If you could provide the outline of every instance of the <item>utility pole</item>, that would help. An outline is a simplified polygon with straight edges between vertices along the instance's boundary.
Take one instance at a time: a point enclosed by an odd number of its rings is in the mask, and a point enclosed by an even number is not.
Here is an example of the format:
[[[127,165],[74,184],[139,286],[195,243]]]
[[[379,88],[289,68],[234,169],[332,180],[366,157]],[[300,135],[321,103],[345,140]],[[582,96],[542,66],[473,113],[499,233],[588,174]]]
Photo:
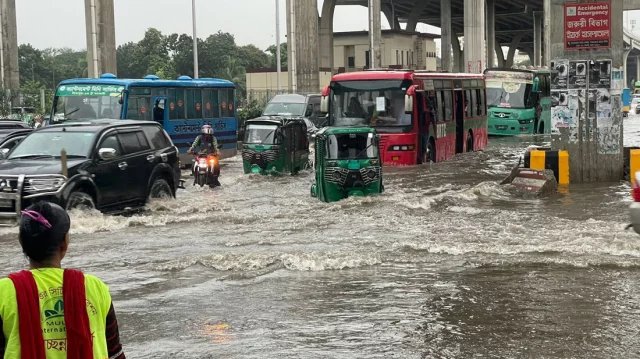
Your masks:
[[[281,59],[280,36],[280,21],[279,4],[279,0],[275,0],[276,10],[276,55],[277,77],[276,81],[277,85],[277,91],[280,92],[281,88],[280,78],[281,74]]]
[[[193,52],[194,74],[194,79],[198,79],[199,70],[198,65],[198,47],[197,43],[196,24],[196,15],[195,0],[192,0],[192,12],[193,34]]]

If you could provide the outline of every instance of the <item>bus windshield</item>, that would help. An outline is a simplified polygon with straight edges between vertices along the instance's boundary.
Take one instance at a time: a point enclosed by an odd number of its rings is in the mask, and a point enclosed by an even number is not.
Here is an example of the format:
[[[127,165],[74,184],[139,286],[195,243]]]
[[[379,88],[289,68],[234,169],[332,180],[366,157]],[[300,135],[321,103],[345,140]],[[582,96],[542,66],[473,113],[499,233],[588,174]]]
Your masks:
[[[68,120],[99,119],[116,119],[120,118],[121,106],[119,102],[124,86],[112,85],[83,85],[63,85],[58,88],[54,101],[53,108],[54,117],[51,121],[58,122]]]
[[[404,96],[409,85],[408,81],[396,80],[368,80],[364,81],[345,81],[332,83],[332,109],[333,125],[337,126],[360,125],[366,125],[374,127],[389,127],[410,126],[412,123],[410,114],[406,114],[404,110]]]
[[[328,136],[327,145],[327,155],[328,159],[344,160],[345,159],[357,159],[378,158],[378,148],[373,133],[352,133],[350,134],[338,134]]]
[[[254,144],[275,144],[275,134],[277,129],[277,125],[253,124],[248,124],[245,133],[245,143]]]
[[[531,92],[533,80],[533,74],[529,72],[501,71],[488,71],[485,75],[486,79],[485,82],[487,97],[487,107],[524,108],[530,107],[529,98]]]

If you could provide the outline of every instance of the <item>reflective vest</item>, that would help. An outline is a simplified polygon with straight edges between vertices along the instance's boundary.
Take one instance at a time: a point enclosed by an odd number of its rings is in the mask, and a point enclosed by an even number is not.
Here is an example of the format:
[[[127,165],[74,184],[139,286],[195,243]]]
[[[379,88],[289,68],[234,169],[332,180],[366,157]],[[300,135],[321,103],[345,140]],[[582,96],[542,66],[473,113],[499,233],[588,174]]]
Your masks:
[[[39,294],[40,316],[46,355],[47,359],[66,359],[66,331],[64,319],[64,308],[62,288],[63,276],[63,269],[57,268],[31,269]],[[93,351],[95,359],[108,359],[108,352],[105,334],[106,330],[106,318],[111,305],[111,299],[108,287],[96,277],[85,274],[85,287],[87,303],[87,310],[93,341]],[[5,358],[17,359],[21,357],[20,346],[18,310],[14,285],[9,278],[0,279],[0,316],[3,326],[2,330],[6,339]]]

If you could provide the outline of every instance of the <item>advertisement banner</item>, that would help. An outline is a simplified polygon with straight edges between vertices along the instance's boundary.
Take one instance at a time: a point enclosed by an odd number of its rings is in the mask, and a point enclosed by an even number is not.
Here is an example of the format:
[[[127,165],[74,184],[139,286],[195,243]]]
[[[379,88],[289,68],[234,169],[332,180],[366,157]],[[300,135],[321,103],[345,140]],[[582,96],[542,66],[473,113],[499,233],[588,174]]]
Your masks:
[[[611,47],[611,7],[610,2],[602,2],[582,3],[583,4],[571,3],[565,4],[564,9],[564,13],[565,49],[570,50],[605,48]]]

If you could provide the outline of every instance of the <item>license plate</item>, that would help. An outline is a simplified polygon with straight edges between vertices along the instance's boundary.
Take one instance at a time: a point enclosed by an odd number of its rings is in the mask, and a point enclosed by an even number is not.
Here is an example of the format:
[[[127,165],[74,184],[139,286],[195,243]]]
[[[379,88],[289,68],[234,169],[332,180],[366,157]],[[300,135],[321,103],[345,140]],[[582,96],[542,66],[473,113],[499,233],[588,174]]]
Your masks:
[[[496,129],[499,130],[505,130],[509,127],[506,125],[496,125]]]

